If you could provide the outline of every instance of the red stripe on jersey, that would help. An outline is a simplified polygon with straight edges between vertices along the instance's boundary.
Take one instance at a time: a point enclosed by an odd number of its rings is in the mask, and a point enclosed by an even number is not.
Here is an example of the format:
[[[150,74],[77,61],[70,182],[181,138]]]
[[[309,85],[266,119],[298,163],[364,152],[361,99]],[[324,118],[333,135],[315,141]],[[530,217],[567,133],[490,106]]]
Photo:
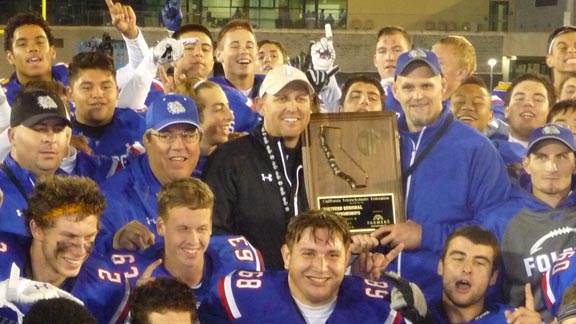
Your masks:
[[[401,314],[399,313],[401,312],[397,312],[394,320],[394,324],[398,324],[402,323],[402,319],[403,319]]]
[[[220,279],[218,283],[218,290],[221,302],[230,320],[234,320],[235,319],[232,313],[229,305],[227,301],[225,289],[225,279],[229,276],[225,276]]]
[[[551,310],[553,303],[550,299],[550,297],[548,293],[548,282],[547,278],[550,274],[550,271],[549,271],[544,275],[542,276],[541,280],[542,290],[544,293],[545,298],[545,302],[549,310],[550,308]]]
[[[151,84],[153,88],[159,91],[164,91],[163,84],[159,81],[155,79],[153,79]]]

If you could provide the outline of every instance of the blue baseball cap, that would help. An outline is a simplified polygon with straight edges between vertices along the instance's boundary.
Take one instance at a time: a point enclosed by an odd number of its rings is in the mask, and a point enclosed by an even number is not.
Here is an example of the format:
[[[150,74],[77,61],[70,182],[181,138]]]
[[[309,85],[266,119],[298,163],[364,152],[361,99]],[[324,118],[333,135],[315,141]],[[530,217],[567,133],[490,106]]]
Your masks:
[[[146,128],[159,131],[168,126],[176,124],[189,124],[201,129],[200,125],[197,106],[191,98],[187,96],[178,94],[169,94],[160,97],[153,101],[146,114]]]
[[[531,134],[527,150],[529,154],[536,144],[544,140],[548,140],[550,139],[559,141],[564,144],[574,152],[576,152],[576,141],[572,132],[572,131],[567,128],[554,124],[546,124],[542,126],[535,129]]]
[[[431,69],[435,75],[442,75],[442,70],[437,55],[433,52],[429,50],[425,49],[417,48],[401,54],[398,58],[395,71],[395,78],[403,73],[407,66],[414,62],[422,62],[428,65]]]

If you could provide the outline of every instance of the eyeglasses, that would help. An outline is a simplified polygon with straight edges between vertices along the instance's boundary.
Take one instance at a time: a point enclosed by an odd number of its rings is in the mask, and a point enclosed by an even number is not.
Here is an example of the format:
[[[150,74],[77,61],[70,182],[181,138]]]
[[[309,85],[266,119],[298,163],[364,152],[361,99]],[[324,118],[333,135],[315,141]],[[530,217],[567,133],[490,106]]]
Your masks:
[[[195,131],[186,131],[179,133],[170,133],[166,132],[152,133],[150,134],[156,137],[162,142],[167,144],[171,144],[175,142],[178,137],[180,137],[183,143],[190,144],[194,144],[198,143],[201,137],[201,133],[197,130]]]

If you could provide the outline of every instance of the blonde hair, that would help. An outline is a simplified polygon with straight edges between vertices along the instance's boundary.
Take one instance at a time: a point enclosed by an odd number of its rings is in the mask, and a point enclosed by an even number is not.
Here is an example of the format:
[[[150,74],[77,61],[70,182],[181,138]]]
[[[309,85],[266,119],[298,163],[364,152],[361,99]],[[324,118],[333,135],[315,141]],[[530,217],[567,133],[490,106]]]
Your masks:
[[[440,39],[436,44],[449,45],[453,47],[456,51],[459,58],[459,67],[467,69],[470,76],[477,71],[476,52],[474,46],[465,37],[457,35],[452,35]]]
[[[200,122],[202,122],[203,116],[203,112],[205,107],[205,103],[200,100],[199,95],[199,91],[206,89],[222,89],[218,84],[214,82],[201,79],[197,77],[188,77],[185,81],[180,83],[176,88],[176,93],[177,93],[189,96],[196,104],[199,114]]]

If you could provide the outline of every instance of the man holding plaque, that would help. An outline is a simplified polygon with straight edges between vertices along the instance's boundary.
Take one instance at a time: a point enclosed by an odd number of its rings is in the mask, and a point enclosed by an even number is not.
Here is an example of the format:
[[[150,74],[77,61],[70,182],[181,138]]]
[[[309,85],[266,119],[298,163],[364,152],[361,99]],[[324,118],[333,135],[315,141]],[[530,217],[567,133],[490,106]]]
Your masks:
[[[280,252],[288,222],[293,216],[308,209],[306,193],[304,185],[300,136],[309,124],[314,89],[303,72],[286,64],[270,71],[260,86],[259,96],[256,100],[258,110],[264,116],[264,120],[248,135],[222,145],[208,159],[203,176],[214,193],[215,201],[213,212],[213,233],[243,235],[261,251],[267,269],[278,270],[284,268]]]
[[[398,60],[393,88],[394,94],[402,106],[404,114],[398,121],[402,171],[404,189],[406,222],[383,226],[372,234],[380,239],[382,245],[396,246],[401,243],[405,244],[405,251],[392,265],[402,277],[419,285],[429,300],[441,297],[442,288],[436,272],[440,254],[449,234],[462,225],[481,224],[484,211],[506,199],[510,185],[504,164],[497,152],[485,136],[452,117],[449,108],[442,105],[442,98],[447,86],[437,57],[432,51],[416,49],[402,54]]]

